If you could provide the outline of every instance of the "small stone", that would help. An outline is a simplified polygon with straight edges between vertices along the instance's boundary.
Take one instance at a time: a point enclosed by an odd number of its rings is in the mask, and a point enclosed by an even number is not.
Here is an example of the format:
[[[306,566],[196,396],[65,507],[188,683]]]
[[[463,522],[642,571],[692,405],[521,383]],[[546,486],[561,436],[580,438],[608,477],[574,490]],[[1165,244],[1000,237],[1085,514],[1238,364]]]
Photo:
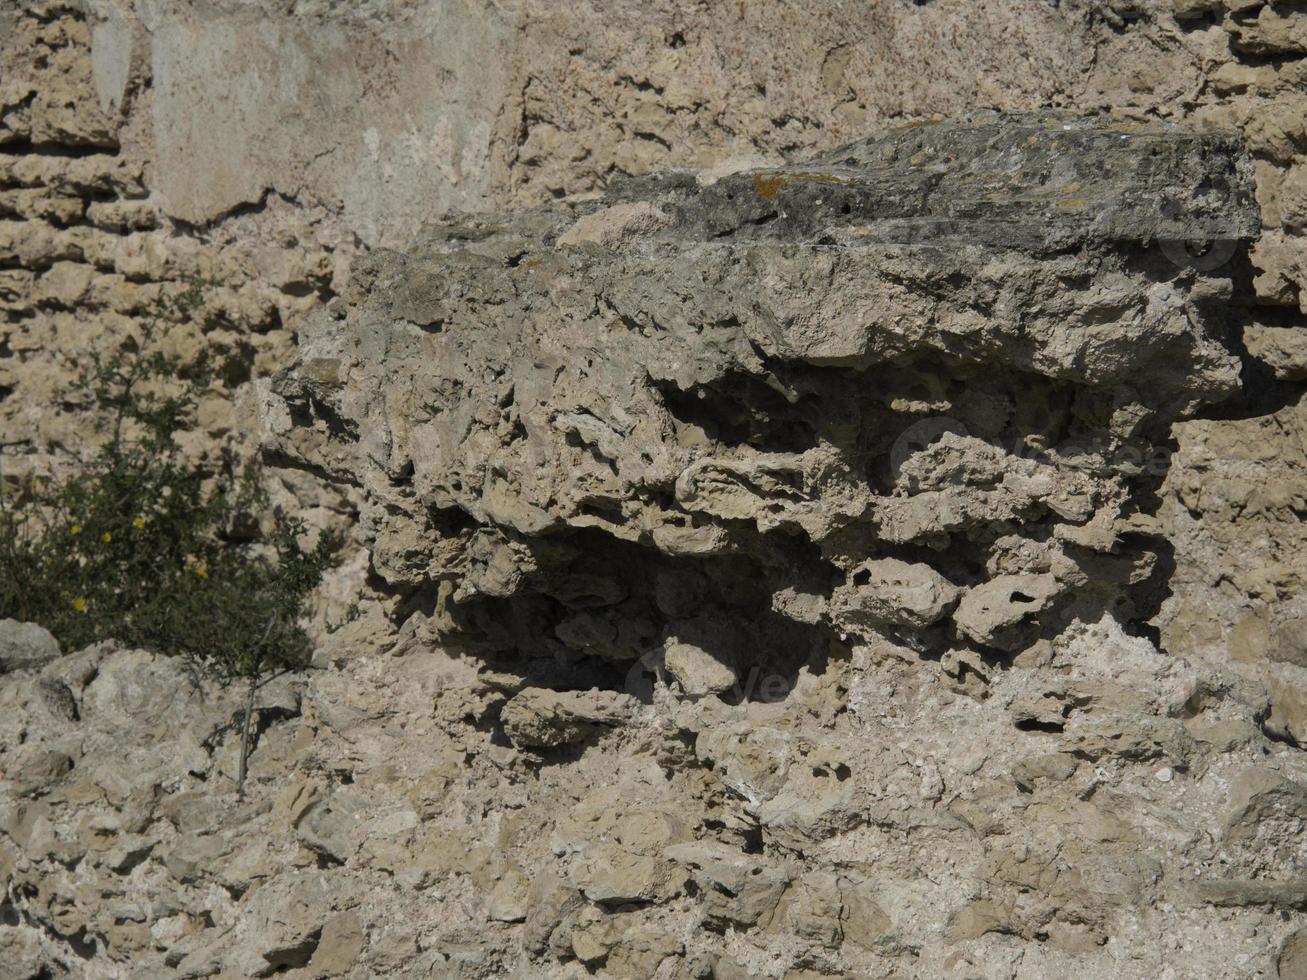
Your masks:
[[[148,857],[156,842],[154,838],[137,835],[129,835],[118,840],[105,854],[102,860],[103,865],[118,874],[126,874]]]
[[[962,599],[954,615],[954,619],[960,634],[978,643],[1003,647],[1012,646],[1008,636],[1013,635],[1018,626],[1041,613],[1061,591],[1062,587],[1050,573],[1001,575],[971,589]]]
[[[296,827],[296,834],[300,843],[327,859],[339,863],[345,863],[356,851],[360,842],[359,814],[366,809],[366,802],[356,794],[345,792],[338,792],[315,804],[307,810]]]
[[[531,881],[517,869],[511,869],[505,873],[491,893],[488,902],[488,915],[491,920],[503,922],[525,922],[529,909],[528,898]]]
[[[36,298],[48,304],[71,309],[77,306],[86,295],[95,276],[95,270],[89,266],[72,262],[57,262],[41,277],[36,290]]]
[[[0,621],[0,673],[37,668],[59,657],[60,653],[58,643],[49,632],[37,624],[6,619]]]
[[[925,628],[947,615],[958,602],[961,591],[927,564],[906,562],[888,558],[865,561],[851,571],[846,584],[837,588],[832,599],[832,615],[839,625],[851,629],[866,625],[889,624]]]
[[[1277,665],[1268,679],[1271,713],[1262,723],[1267,734],[1275,737],[1288,739],[1300,744],[1307,743],[1307,689],[1303,682],[1304,670],[1288,665]],[[1255,731],[1246,737],[1255,737]]]
[[[329,977],[341,975],[349,971],[363,949],[365,936],[362,922],[357,912],[350,910],[334,916],[324,924],[318,944],[312,955],[309,966],[315,977]]]
[[[505,703],[501,716],[506,734],[515,745],[536,749],[545,749],[586,742],[610,728],[624,724],[632,718],[639,703],[629,695],[601,690],[566,692],[537,688],[527,688]]]
[[[738,678],[735,667],[719,659],[699,645],[671,637],[665,646],[664,661],[666,668],[680,683],[686,694],[693,695],[713,694],[728,690],[736,684]]]
[[[608,946],[601,942],[598,931],[594,927],[583,930],[579,929],[573,932],[571,938],[572,951],[580,962],[589,965],[596,964],[602,961],[608,954]]]
[[[638,924],[618,935],[605,962],[605,971],[617,978],[634,978],[652,977],[667,974],[660,970],[660,965],[670,958],[678,957],[685,951],[682,943],[674,936],[655,926]]]
[[[732,926],[748,928],[769,923],[785,889],[790,885],[790,876],[785,869],[760,861],[757,856],[744,853],[714,841],[698,841],[670,846],[665,850],[666,857],[678,864],[687,866],[704,894],[704,920],[711,928],[722,929]]]
[[[588,242],[609,249],[615,249],[631,240],[654,232],[671,224],[672,219],[656,207],[645,202],[615,204],[581,218],[558,238],[557,245],[561,247],[577,247]]]
[[[1174,15],[1179,19],[1191,19],[1204,16],[1221,8],[1222,0],[1172,0],[1172,7]]]
[[[1272,881],[1257,879],[1227,879],[1201,880],[1193,884],[1194,894],[1200,901],[1217,906],[1231,908],[1262,906],[1278,909],[1307,910],[1307,884],[1300,880],[1288,881]]]
[[[395,836],[413,829],[419,824],[418,814],[412,810],[401,810],[383,816],[374,822],[371,829],[374,834],[381,836]]]
[[[164,857],[164,863],[170,875],[179,882],[192,883],[216,871],[222,858],[231,853],[232,847],[224,838],[214,835],[182,834],[174,843]]]
[[[1282,622],[1271,633],[1267,656],[1274,661],[1293,664],[1300,667],[1307,667],[1307,600],[1301,600],[1287,604],[1281,613]]]
[[[272,822],[275,827],[288,826],[295,829],[309,810],[321,800],[324,792],[322,786],[309,777],[301,775],[280,793],[274,805],[272,813]]]
[[[623,902],[648,901],[663,887],[666,874],[666,867],[653,856],[634,853],[618,843],[594,843],[577,857],[571,870],[571,877],[587,898],[593,902],[614,904]]]
[[[993,902],[986,900],[977,900],[969,903],[956,910],[950,916],[944,933],[946,942],[953,943],[976,939],[987,933],[1013,931],[1008,918]]]
[[[343,884],[327,875],[314,872],[282,874],[263,885],[254,893],[246,908],[248,928],[244,947],[239,954],[241,968],[251,975],[266,976],[280,969],[300,967],[308,963],[327,932],[326,926],[332,918],[332,906]],[[349,922],[340,923],[341,946],[347,946],[348,933],[354,930]],[[341,949],[341,955],[332,954],[333,965],[345,958]]]
[[[1307,786],[1286,778],[1275,772],[1260,768],[1248,768],[1233,774],[1229,780],[1229,807],[1225,822],[1226,838],[1265,841],[1272,821],[1282,821],[1289,825],[1297,825],[1307,818]]]
[[[890,936],[894,922],[877,900],[875,890],[870,882],[856,882],[841,878],[839,889],[843,905],[842,918],[842,929],[844,940],[864,949],[873,950]]]
[[[13,794],[21,796],[43,793],[54,783],[61,779],[73,769],[73,760],[67,754],[57,751],[38,748],[19,756],[17,770],[10,775],[10,787]]]
[[[1047,753],[1025,758],[1016,764],[1013,769],[1014,779],[1020,789],[1026,792],[1032,792],[1040,779],[1050,782],[1063,782],[1075,774],[1079,761],[1072,755],[1067,753]]]

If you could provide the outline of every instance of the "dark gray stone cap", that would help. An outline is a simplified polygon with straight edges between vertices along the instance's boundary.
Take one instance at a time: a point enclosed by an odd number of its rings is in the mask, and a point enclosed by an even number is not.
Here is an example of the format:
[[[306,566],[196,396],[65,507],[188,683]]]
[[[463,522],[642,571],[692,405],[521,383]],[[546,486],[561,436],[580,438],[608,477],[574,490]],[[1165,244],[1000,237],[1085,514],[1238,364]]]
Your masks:
[[[651,201],[672,215],[675,222],[658,237],[687,240],[857,246],[862,243],[973,244],[1012,248],[1061,248],[1094,242],[1251,240],[1260,230],[1250,159],[1234,134],[1192,131],[1168,124],[1042,114],[984,115],[906,126],[840,148],[805,163],[743,171],[705,185],[688,172],[669,172],[636,179],[615,188],[609,199]]]

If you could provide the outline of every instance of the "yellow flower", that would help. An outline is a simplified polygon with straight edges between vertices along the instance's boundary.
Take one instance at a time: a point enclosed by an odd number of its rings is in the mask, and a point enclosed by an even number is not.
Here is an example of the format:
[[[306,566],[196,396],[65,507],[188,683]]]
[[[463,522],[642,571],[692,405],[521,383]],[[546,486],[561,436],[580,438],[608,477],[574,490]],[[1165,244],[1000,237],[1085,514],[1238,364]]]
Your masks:
[[[141,516],[139,516],[134,519],[133,524],[134,527],[139,530],[143,529],[145,525],[145,519]]]
[[[102,542],[106,544],[110,543],[112,540],[112,533],[105,531],[107,532],[102,533],[101,538]]]
[[[203,579],[207,578],[208,572],[206,563],[202,561],[196,563],[193,568],[193,570],[197,577]]]
[[[73,600],[73,607],[77,612],[85,613],[88,607],[87,600],[83,597],[79,597]]]
[[[73,525],[70,529],[70,533],[74,536],[80,534],[81,530],[80,525]]]

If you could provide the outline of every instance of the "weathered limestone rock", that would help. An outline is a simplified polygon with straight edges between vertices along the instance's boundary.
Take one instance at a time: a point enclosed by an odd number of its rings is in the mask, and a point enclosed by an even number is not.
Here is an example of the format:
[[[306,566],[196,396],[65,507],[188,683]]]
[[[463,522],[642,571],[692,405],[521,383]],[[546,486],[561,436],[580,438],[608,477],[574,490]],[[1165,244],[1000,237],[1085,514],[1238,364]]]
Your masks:
[[[289,967],[298,967],[307,964],[317,948],[327,922],[334,919],[333,911],[348,900],[342,896],[339,882],[321,873],[307,872],[283,877],[267,884],[254,895],[247,910],[246,929],[241,960],[249,976],[265,976]]]
[[[743,272],[728,287],[780,318],[742,317],[768,360],[705,386],[666,384],[678,480],[631,481],[630,437],[610,432],[624,387],[561,374],[573,404],[549,404],[578,465],[490,377],[507,363],[630,365],[650,344],[607,343],[596,322],[619,311],[641,329],[683,329],[657,270],[608,306],[584,300],[623,275],[587,257],[631,254],[682,231],[675,208],[625,192],[555,214],[558,237],[497,259],[523,276],[541,254],[577,260],[551,286],[479,308],[500,359],[474,344],[432,403],[469,409],[438,435],[414,412],[429,366],[366,381],[387,430],[347,471],[371,495],[361,529],[407,620],[403,659],[365,656],[388,631],[353,622],[327,640],[302,721],[263,716],[246,820],[230,800],[230,701],[195,699],[183,675],[130,656],[75,656],[0,677],[0,962],[21,975],[247,976],[268,966],[245,937],[282,882],[317,863],[335,864],[358,910],[315,909],[305,975],[816,977],[909,976],[1300,976],[1305,918],[1297,786],[1307,785],[1307,674],[1296,629],[1307,584],[1302,321],[1307,305],[1307,103],[1301,3],[1258,0],[1012,0],[610,5],[244,0],[18,0],[0,6],[0,438],[10,481],[52,443],[78,444],[78,424],[49,410],[72,364],[136,330],[163,292],[199,277],[224,281],[167,342],[187,360],[216,353],[223,379],[203,411],[208,446],[236,442],[250,423],[244,379],[285,367],[301,317],[340,291],[354,238],[402,243],[444,203],[489,210],[600,189],[626,174],[739,159],[782,178],[781,160],[847,142],[884,118],[920,119],[977,106],[1065,106],[1244,131],[1265,229],[1248,258],[1222,240],[1187,264],[1185,247],[1126,239],[1030,251],[1063,232],[1060,213],[998,255],[1033,258],[1026,290],[972,290],[964,277],[922,275],[914,256],[888,268],[964,358],[850,367],[845,359],[880,355],[856,333],[867,307],[893,321],[901,299],[858,305],[849,264],[812,265],[797,314]],[[1172,428],[1161,409],[1124,446],[1095,436],[1136,418],[1078,372],[1157,352],[1148,330],[1117,334],[1135,288],[1196,306],[1198,331],[1241,360],[1244,389]],[[624,685],[679,670],[690,682],[655,688],[638,725],[552,767],[503,740],[500,706],[521,687]],[[621,528],[575,531],[576,497],[532,497],[558,525],[524,535],[468,509],[534,467],[576,473],[591,516]],[[1018,575],[1057,585],[1046,605],[999,626],[966,615]],[[921,247],[919,227],[949,243],[948,220],[994,244],[973,213],[934,210],[975,174],[904,219],[883,244]],[[345,523],[353,510],[310,469],[278,471],[288,505]],[[1073,323],[1033,374],[1002,372],[1025,317]],[[476,491],[428,515],[429,461],[467,455]],[[362,372],[331,355],[300,366],[324,396],[306,412],[332,435],[334,392]],[[1091,190],[1123,171],[1156,197],[1149,173],[1017,152],[1012,172],[1074,170]],[[506,678],[471,685],[433,636],[492,653]],[[665,510],[731,554],[671,559]],[[647,779],[581,809],[622,815],[580,834],[567,825],[578,798],[638,775]],[[307,849],[296,824],[358,794],[349,818]],[[1195,360],[1167,355],[1124,376],[1136,388],[1191,372]],[[27,758],[73,761],[73,768],[20,798]],[[739,240],[764,254],[795,227],[779,213]],[[579,329],[558,342],[555,298],[576,285]],[[1096,333],[1096,347],[1057,382],[1072,341]],[[1111,616],[1145,634],[1155,621],[1166,653],[1122,634]],[[379,479],[392,442],[417,461]],[[515,234],[516,219],[497,219],[476,250]],[[655,801],[674,834],[629,815]],[[178,849],[195,858],[185,884],[168,874]],[[882,499],[864,522],[858,479]],[[678,845],[721,867],[671,861]],[[871,581],[869,562],[910,568]],[[512,868],[532,878],[523,908]],[[336,310],[357,317],[358,289]],[[674,271],[692,285],[704,262]],[[708,326],[706,345],[736,328]]]
[[[1266,692],[1159,651],[1106,616],[1092,628],[1078,623],[989,680],[988,700],[949,696],[928,663],[874,657],[872,648],[803,676],[780,702],[679,697],[667,686],[628,728],[546,765],[476,717],[433,713],[433,701],[470,674],[511,700],[536,689],[442,650],[351,660],[309,673],[302,698],[267,696],[288,715],[260,732],[246,802],[217,773],[235,704],[216,688],[183,710],[208,729],[208,767],[144,766],[136,796],[93,768],[112,795],[78,773],[108,748],[136,759],[189,754],[192,735],[176,716],[151,727],[184,688],[168,663],[128,651],[84,651],[0,683],[0,870],[10,882],[19,926],[0,925],[2,962],[52,964],[73,976],[84,961],[60,936],[94,936],[96,966],[127,961],[163,976],[304,974],[402,976],[410,967],[436,975],[496,976],[510,960],[539,977],[565,977],[583,967],[633,979],[676,970],[695,977],[730,950],[749,963],[782,956],[791,975],[864,976],[921,963],[935,976],[964,952],[988,976],[1016,950],[1040,959],[1040,975],[1114,975],[1119,944],[1152,970],[1177,959],[1187,976],[1242,962],[1267,972],[1307,907],[1298,873],[1307,756],[1261,734]],[[14,778],[30,755],[81,748],[73,769],[26,798]],[[43,685],[58,679],[76,711],[45,714]],[[1155,949],[1161,929],[1185,937],[1185,949]],[[605,703],[633,705],[625,695],[590,691]],[[419,943],[440,949],[430,968]]]
[[[690,695],[700,695],[727,691],[738,683],[741,662],[747,662],[749,656],[732,637],[730,624],[709,616],[683,621],[677,625],[674,635],[668,637],[663,649],[663,663],[666,668],[680,683],[683,690]]]
[[[733,926],[748,928],[768,925],[792,876],[786,869],[773,866],[729,848],[707,842],[674,845],[665,852],[670,859],[689,868],[707,897],[703,910],[705,924],[710,928],[723,929]]]
[[[723,689],[752,666],[828,655],[839,635],[900,635],[917,647],[979,646],[1010,650],[1109,608],[1129,622],[1148,618],[1162,595],[1154,574],[1163,545],[1139,533],[1140,492],[1160,480],[1153,453],[1172,421],[1238,390],[1236,360],[1221,341],[1229,270],[1187,267],[1150,240],[1219,240],[1232,251],[1258,231],[1249,164],[1227,137],[1047,116],[985,117],[893,131],[802,164],[702,179],[680,171],[629,182],[591,205],[440,224],[409,254],[378,253],[364,266],[351,301],[305,331],[296,368],[279,378],[266,409],[268,452],[362,486],[375,568],[397,591],[441,594],[427,635],[469,637],[531,658],[583,653],[600,661],[638,661],[672,638],[664,663],[694,694]],[[522,738],[527,725],[511,702],[506,717]]]
[[[637,702],[628,695],[596,690],[581,692],[561,692],[543,689],[526,689],[516,695],[504,705],[502,716],[505,732],[516,745],[538,749],[550,749],[583,742],[632,719]]]
[[[1285,939],[1279,951],[1277,962],[1278,973],[1280,980],[1302,980],[1307,977],[1307,931],[1300,929]]]
[[[57,659],[60,653],[58,643],[48,631],[36,624],[16,622],[12,620],[0,620],[0,673],[40,667],[53,660]]]
[[[1245,331],[1245,340],[1250,354],[1268,365],[1278,378],[1289,381],[1307,381],[1307,331],[1302,326],[1288,327],[1275,327],[1251,325]]]
[[[956,606],[960,590],[932,568],[923,564],[913,564],[889,558],[868,560],[852,570],[847,583],[838,587],[832,597],[832,619],[838,624],[847,626],[895,624],[923,629],[940,620]]]
[[[517,869],[510,869],[496,885],[487,902],[488,917],[493,921],[508,922],[520,922],[525,921],[530,910],[530,897],[531,881]]]

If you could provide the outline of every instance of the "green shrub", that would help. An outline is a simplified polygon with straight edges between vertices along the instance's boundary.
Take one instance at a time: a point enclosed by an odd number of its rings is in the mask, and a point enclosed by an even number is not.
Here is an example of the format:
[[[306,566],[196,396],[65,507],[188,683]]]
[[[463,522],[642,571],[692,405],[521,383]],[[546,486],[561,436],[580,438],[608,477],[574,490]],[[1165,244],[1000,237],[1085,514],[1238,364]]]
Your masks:
[[[327,566],[332,545],[324,534],[311,551],[298,544],[304,530],[298,522],[270,510],[256,471],[206,473],[186,461],[178,441],[193,414],[203,378],[186,378],[177,362],[150,350],[149,336],[138,349],[95,361],[72,390],[100,417],[102,445],[69,476],[44,483],[8,484],[0,473],[0,617],[43,624],[70,651],[104,638],[186,659],[224,683],[241,677],[250,681],[250,707],[260,678],[305,664],[311,651],[308,638],[298,624],[307,598]],[[260,523],[273,529],[260,535]]]

